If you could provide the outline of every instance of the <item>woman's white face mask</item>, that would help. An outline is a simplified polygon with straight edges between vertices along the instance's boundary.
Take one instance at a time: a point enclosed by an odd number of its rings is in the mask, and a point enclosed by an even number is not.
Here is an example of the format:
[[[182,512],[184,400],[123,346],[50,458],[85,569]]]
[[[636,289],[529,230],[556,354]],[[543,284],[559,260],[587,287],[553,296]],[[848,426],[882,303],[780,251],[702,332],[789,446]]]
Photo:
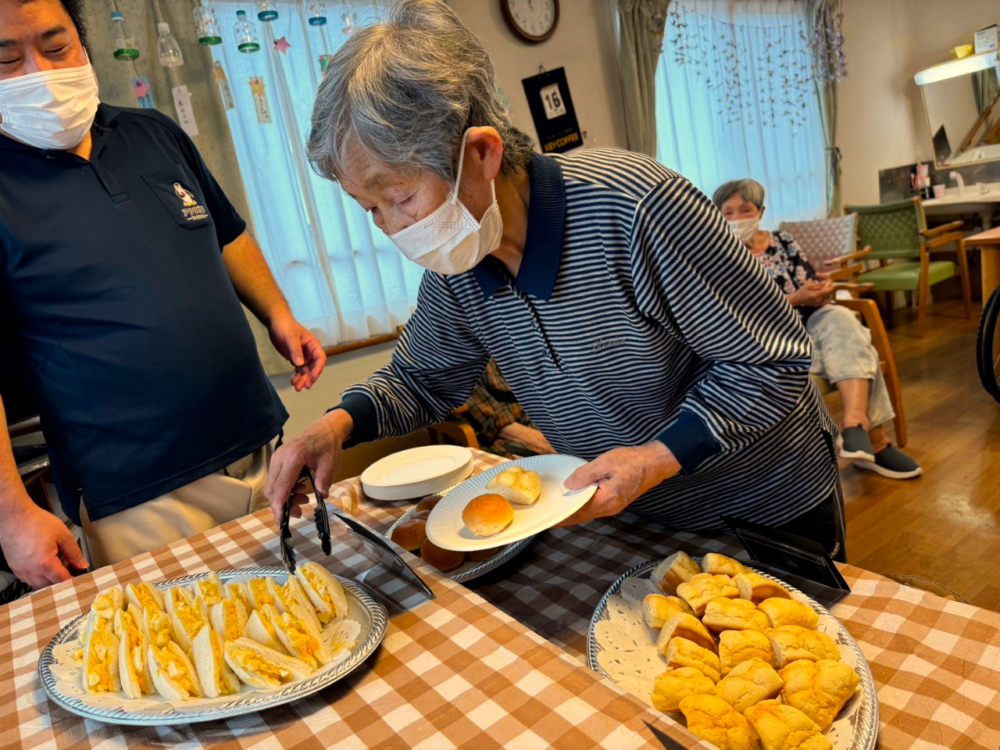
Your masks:
[[[97,81],[90,63],[79,67],[39,72],[0,81],[0,132],[30,146],[47,150],[68,150],[80,144],[89,132],[95,118],[99,102]]]
[[[759,215],[755,217],[736,220],[728,222],[731,229],[740,241],[745,245],[750,245],[753,238],[760,228],[760,218]]]
[[[427,217],[388,237],[408,259],[429,270],[444,275],[456,275],[471,270],[487,256],[499,248],[503,233],[503,223],[496,197],[495,182],[491,180],[492,203],[487,209],[481,221],[477,221],[458,197],[468,130],[461,141],[456,182],[453,189],[442,205]]]

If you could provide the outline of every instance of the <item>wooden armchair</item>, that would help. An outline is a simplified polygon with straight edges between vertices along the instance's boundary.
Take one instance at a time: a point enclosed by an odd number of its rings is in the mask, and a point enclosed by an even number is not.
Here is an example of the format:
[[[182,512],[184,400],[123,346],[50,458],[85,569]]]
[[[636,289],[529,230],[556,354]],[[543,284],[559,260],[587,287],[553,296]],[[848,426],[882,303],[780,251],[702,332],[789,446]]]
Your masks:
[[[896,415],[894,422],[896,442],[900,448],[907,445],[907,432],[901,385],[891,347],[878,306],[873,300],[860,298],[860,293],[875,289],[872,283],[859,283],[858,276],[865,271],[864,261],[871,256],[872,249],[869,245],[857,251],[857,214],[852,214],[841,218],[782,224],[780,230],[789,232],[800,246],[808,259],[824,268],[829,273],[837,292],[837,303],[855,313],[870,332],[873,345],[877,352],[889,395]],[[835,391],[834,385],[817,376],[812,376],[823,394]]]
[[[432,444],[448,444],[475,449],[480,448],[475,431],[469,424],[452,418],[468,411],[470,407],[463,405],[452,412],[449,419],[426,428]]]

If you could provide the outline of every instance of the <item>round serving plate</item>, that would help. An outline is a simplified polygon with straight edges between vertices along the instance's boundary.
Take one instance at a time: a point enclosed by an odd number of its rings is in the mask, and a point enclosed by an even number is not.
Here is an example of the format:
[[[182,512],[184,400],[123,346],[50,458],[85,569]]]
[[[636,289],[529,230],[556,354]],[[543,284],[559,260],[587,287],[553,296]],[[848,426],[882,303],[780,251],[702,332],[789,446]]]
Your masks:
[[[667,671],[667,666],[652,644],[655,639],[642,617],[642,598],[648,593],[662,593],[650,579],[650,573],[662,560],[654,560],[639,564],[626,572],[614,582],[599,602],[591,621],[588,633],[588,663],[590,668],[650,705],[653,682],[657,674]],[[878,704],[875,685],[870,668],[858,644],[838,620],[817,602],[783,581],[755,568],[752,564],[742,563],[768,579],[780,583],[797,600],[811,607],[819,617],[818,630],[832,638],[837,644],[842,661],[852,667],[860,677],[859,687],[824,736],[833,744],[834,750],[874,750],[878,734]]]
[[[385,607],[362,584],[336,575],[348,599],[348,618],[360,624],[360,631],[346,658],[326,665],[307,677],[270,690],[254,689],[242,684],[240,693],[215,699],[196,699],[189,701],[168,701],[158,696],[132,701],[120,695],[89,696],[79,684],[59,677],[53,670],[73,671],[59,666],[56,650],[79,639],[89,613],[77,617],[60,631],[43,650],[38,668],[38,675],[47,693],[56,704],[74,714],[105,723],[135,726],[169,726],[219,720],[252,713],[292,702],[313,694],[341,679],[359,667],[378,646],[384,637],[388,619]],[[287,571],[280,567],[251,567],[218,571],[222,583],[236,579],[271,576],[282,583],[287,577]],[[162,590],[176,586],[185,586],[208,575],[204,573],[157,583],[155,587]],[[129,706],[139,703],[145,707],[137,710]]]
[[[366,469],[361,476],[363,490],[369,498],[384,501],[403,501],[434,494],[457,484],[469,476],[473,469],[473,457],[469,448],[447,445],[431,445],[400,451],[377,461]]]
[[[578,458],[565,455],[537,455],[494,466],[460,484],[435,506],[427,520],[427,537],[434,544],[447,550],[471,552],[514,543],[531,537],[554,526],[569,517],[589,501],[596,491],[597,485],[592,485],[578,491],[569,491],[564,484],[565,480],[586,462]],[[514,518],[508,527],[499,533],[488,537],[475,536],[465,525],[461,515],[466,505],[474,498],[488,492],[486,486],[493,477],[512,466],[519,466],[538,473],[541,479],[540,497],[531,505],[513,504]]]

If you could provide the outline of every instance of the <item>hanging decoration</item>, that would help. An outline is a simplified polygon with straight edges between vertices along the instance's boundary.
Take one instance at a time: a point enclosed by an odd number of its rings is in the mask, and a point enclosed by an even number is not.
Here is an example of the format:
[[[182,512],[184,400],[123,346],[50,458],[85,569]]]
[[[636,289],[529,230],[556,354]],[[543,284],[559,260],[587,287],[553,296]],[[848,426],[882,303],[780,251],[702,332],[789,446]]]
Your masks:
[[[235,27],[235,33],[237,40],[237,48],[240,53],[254,53],[260,50],[259,38],[255,26],[247,20],[245,11],[239,10],[237,14],[238,21]]]
[[[152,89],[146,76],[134,77],[131,82],[133,93],[136,98],[138,108],[145,109],[155,109],[155,104],[153,96]]]
[[[197,30],[198,39],[200,44],[206,46],[212,46],[222,44],[221,27],[216,12],[213,7],[204,2],[193,10],[193,14]]]
[[[223,105],[226,110],[232,110],[236,108],[235,99],[224,69],[220,61],[215,61],[214,66],[214,73],[219,89],[221,98]]]
[[[816,4],[815,14],[813,18],[813,34],[808,46],[812,51],[816,70],[815,75],[817,81],[822,84],[828,82],[838,83],[847,76],[845,56],[843,50],[844,39],[842,30],[843,20],[842,0],[823,0]]]
[[[274,41],[274,47],[275,51],[283,54],[287,54],[287,50],[291,48],[292,45],[288,42],[285,36],[283,36]]]
[[[274,3],[267,0],[258,0],[256,3],[258,19],[262,22],[271,22],[277,19],[279,15]]]
[[[271,114],[264,81],[261,77],[255,76],[250,78],[249,82],[255,106],[258,122],[261,124],[267,124],[272,122]]]
[[[126,26],[123,14],[118,11],[113,11],[110,16],[112,23],[112,48],[114,58],[121,61],[133,61],[139,58],[140,52],[132,36]]]
[[[356,14],[351,13],[346,2],[342,2],[341,22],[342,21],[341,33],[346,36],[350,36],[359,28],[357,22]]]
[[[319,64],[321,73],[325,73],[332,58],[329,52],[329,44],[327,36],[326,28],[328,21],[326,14],[326,6],[324,2],[317,2],[309,4],[309,25],[318,29],[320,40],[320,46],[323,51],[319,55]]]
[[[184,65],[183,53],[177,40],[172,34],[168,23],[161,22],[157,24],[158,31],[157,52],[160,65],[167,68],[176,68]]]
[[[191,102],[191,95],[186,85],[179,85],[172,88],[172,93],[176,111],[178,116],[178,121],[182,129],[191,137],[197,136],[199,132]]]

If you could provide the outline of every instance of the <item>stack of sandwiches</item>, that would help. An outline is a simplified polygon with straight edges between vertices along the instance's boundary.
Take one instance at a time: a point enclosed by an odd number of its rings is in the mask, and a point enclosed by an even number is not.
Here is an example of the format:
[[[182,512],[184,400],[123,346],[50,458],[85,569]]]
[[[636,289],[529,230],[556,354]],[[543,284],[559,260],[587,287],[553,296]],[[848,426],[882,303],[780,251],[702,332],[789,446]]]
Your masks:
[[[348,614],[348,601],[338,580],[322,566],[308,561],[282,584],[271,577],[224,584],[214,572],[190,585],[160,590],[145,582],[109,589],[94,600],[82,634],[83,687],[88,694],[119,693],[132,700],[155,694],[171,700],[232,695],[241,691],[241,684],[254,688],[274,688],[306,676],[333,660],[344,644],[333,641],[331,626]]]
[[[659,563],[650,578],[662,593],[646,595],[643,605],[644,622],[656,633],[654,644],[669,668],[655,679],[651,703],[660,710],[683,714],[690,731],[723,750],[829,750],[833,746],[824,734],[856,690],[860,678],[851,667],[841,662],[837,643],[818,629],[819,619],[813,608],[792,598],[783,586],[754,572],[732,558],[713,553],[705,554],[700,565],[682,551]]]

